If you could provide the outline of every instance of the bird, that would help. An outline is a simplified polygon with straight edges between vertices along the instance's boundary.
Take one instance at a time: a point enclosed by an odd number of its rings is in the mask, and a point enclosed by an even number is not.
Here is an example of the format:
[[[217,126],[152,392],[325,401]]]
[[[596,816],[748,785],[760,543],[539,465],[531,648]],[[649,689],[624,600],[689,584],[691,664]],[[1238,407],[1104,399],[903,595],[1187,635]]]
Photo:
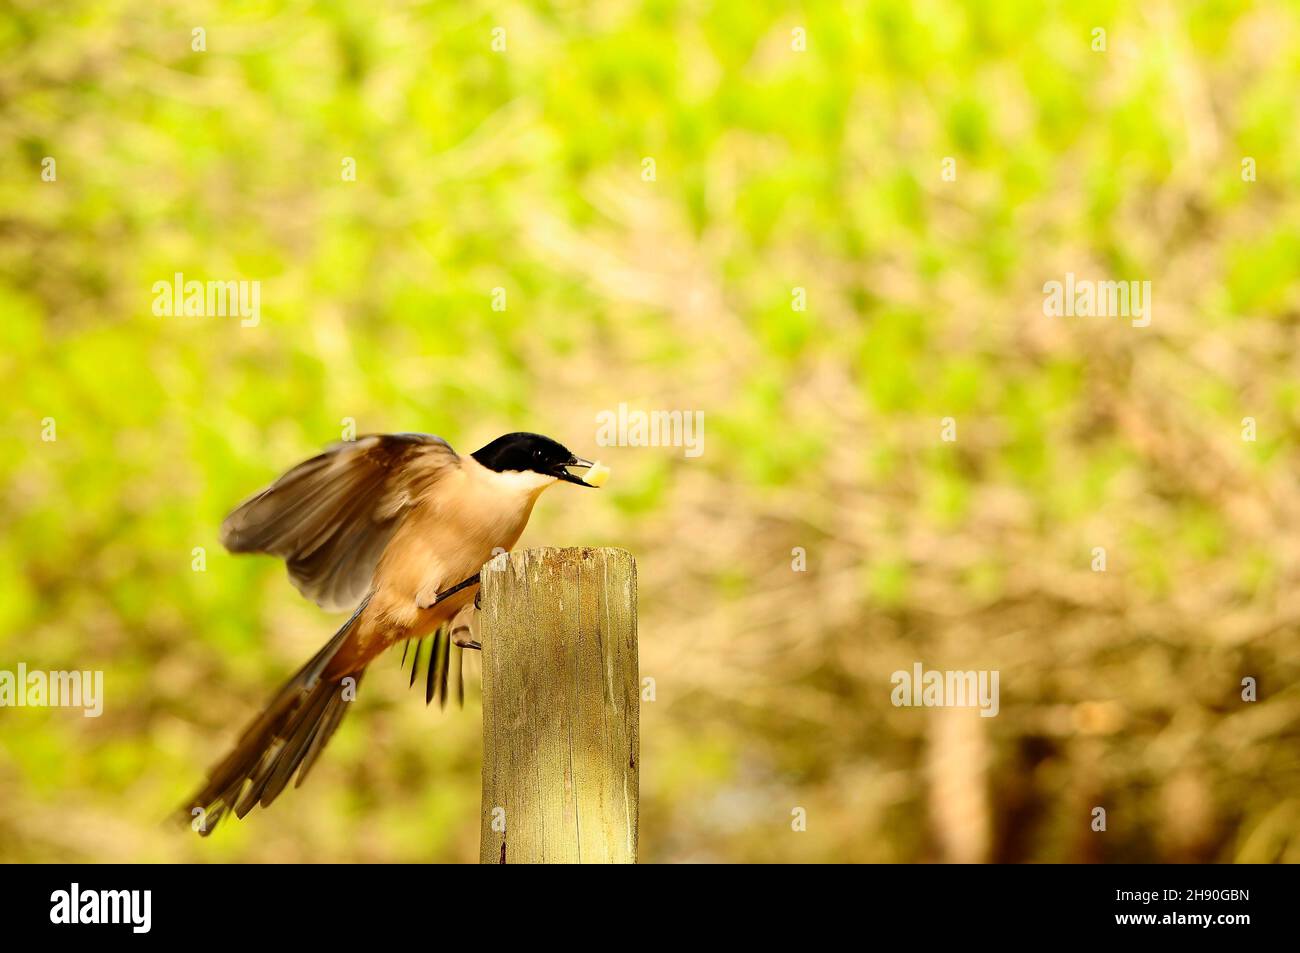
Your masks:
[[[546,436],[516,431],[499,437],[467,456],[458,455],[444,439],[425,433],[370,434],[339,443],[294,467],[233,510],[222,523],[220,541],[232,553],[266,553],[285,560],[290,580],[300,593],[328,611],[352,610],[334,636],[275,693],[267,707],[247,725],[233,749],[209,771],[208,779],[182,806],[177,814],[205,837],[230,813],[241,819],[256,806],[268,807],[296,774],[295,788],[302,784],[348,709],[368,665],[389,648],[435,634],[427,675],[426,704],[439,689],[445,704],[451,644],[472,650],[479,647],[465,618],[474,611],[479,569],[495,554],[515,546],[542,491],[559,482],[593,487],[573,470],[608,471]],[[411,681],[419,664],[418,643]]]

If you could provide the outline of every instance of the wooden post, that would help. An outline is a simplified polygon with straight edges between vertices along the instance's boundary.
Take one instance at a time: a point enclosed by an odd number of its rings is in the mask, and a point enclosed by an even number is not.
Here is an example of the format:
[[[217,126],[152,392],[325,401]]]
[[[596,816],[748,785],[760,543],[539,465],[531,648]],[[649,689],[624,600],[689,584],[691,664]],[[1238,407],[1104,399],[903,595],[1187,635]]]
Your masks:
[[[483,748],[481,863],[632,862],[637,861],[639,792],[639,685],[636,618],[636,574],[633,556],[620,549],[547,548],[497,555],[482,572],[480,631],[483,665]]]

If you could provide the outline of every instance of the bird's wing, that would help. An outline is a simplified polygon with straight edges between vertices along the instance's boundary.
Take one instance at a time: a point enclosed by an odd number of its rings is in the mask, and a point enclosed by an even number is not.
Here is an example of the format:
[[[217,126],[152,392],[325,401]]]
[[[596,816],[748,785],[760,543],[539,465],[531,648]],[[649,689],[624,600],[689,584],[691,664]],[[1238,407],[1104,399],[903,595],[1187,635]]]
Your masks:
[[[369,590],[372,576],[381,554],[409,509],[427,490],[460,461],[456,454],[443,439],[425,434],[369,435],[338,444],[288,471],[274,483],[239,506],[222,522],[221,541],[230,552],[263,552],[284,558],[292,581],[302,594],[330,611],[353,607]]]

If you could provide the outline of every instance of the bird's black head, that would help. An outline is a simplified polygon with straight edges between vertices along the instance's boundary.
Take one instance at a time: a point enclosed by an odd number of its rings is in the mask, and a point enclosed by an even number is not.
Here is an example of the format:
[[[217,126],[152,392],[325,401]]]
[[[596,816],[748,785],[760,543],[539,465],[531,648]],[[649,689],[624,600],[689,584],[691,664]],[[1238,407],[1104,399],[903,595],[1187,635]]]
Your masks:
[[[578,457],[558,442],[538,434],[523,432],[504,434],[470,455],[482,466],[497,472],[518,471],[533,471],[582,486],[589,486],[581,478],[569,472],[568,468],[591,468],[592,462]]]

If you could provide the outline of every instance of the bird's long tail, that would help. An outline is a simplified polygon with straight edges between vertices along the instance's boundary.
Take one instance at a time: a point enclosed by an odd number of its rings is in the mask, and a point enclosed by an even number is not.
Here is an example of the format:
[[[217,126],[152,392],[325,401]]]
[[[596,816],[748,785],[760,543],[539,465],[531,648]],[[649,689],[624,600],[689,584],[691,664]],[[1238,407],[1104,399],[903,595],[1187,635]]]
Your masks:
[[[281,687],[265,710],[246,728],[233,750],[209,772],[209,781],[180,807],[179,815],[199,833],[206,837],[229,812],[242,819],[257,803],[266,808],[281,793],[297,770],[296,786],[301,785],[346,712],[364,673],[364,668],[347,675],[325,677],[326,668],[347,639],[369,599],[369,595],[326,645]]]

